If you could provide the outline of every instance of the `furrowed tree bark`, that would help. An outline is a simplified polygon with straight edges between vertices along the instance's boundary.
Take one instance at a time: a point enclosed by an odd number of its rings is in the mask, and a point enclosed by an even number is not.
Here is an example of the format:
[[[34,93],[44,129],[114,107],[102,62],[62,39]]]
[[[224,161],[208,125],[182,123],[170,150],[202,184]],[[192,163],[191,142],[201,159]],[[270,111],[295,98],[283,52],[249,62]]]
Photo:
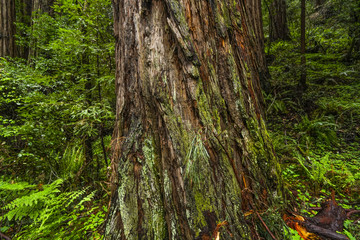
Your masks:
[[[15,10],[15,0],[0,0],[0,57],[14,57],[16,56],[15,35],[16,31],[15,26],[16,17]]]
[[[256,43],[257,33],[252,22],[252,16],[244,1],[172,0],[113,0],[116,47],[116,67],[117,118],[113,136],[112,161],[112,198],[105,234],[105,239],[194,239],[215,221],[227,221],[229,230],[235,239],[269,239],[271,233],[279,237],[279,231],[275,231],[269,214],[276,218],[275,203],[281,196],[281,183],[279,175],[279,165],[275,157],[262,115],[259,75],[261,53]],[[220,239],[231,239],[230,234],[223,232]]]

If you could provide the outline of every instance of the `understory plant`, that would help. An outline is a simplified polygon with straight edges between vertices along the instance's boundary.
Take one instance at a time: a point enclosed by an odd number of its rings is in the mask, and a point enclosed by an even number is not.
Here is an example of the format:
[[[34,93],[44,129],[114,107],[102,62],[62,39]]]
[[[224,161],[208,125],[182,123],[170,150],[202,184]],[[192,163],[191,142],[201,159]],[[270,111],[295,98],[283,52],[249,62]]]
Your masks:
[[[68,191],[61,191],[61,186],[65,182],[61,179],[57,179],[53,183],[45,185],[32,185],[25,182],[21,182],[17,183],[0,181],[0,192],[1,197],[10,196],[14,200],[7,199],[7,204],[1,208],[1,212],[4,213],[0,218],[2,232],[9,232],[17,230],[15,239],[102,239],[101,232],[97,229],[103,224],[105,217],[106,207],[101,207],[94,199],[96,192],[85,188],[79,190],[67,192]]]

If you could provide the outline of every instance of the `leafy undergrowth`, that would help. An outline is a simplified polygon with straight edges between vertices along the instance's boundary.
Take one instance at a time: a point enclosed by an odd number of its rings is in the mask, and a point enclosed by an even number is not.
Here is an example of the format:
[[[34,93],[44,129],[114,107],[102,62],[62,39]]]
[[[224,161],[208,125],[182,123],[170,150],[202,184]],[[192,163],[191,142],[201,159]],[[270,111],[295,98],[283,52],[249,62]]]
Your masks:
[[[317,213],[310,208],[319,207],[321,202],[330,197],[334,189],[337,202],[346,209],[360,209],[360,78],[360,61],[355,59],[351,62],[343,62],[343,54],[335,54],[311,53],[307,54],[307,77],[308,89],[303,93],[299,92],[297,85],[300,74],[300,56],[296,42],[279,42],[273,46],[273,50],[277,57],[272,63],[270,70],[272,77],[272,92],[266,95],[268,124],[276,152],[282,164],[286,193],[292,209],[306,216],[312,216]],[[359,214],[352,214],[345,224],[345,229],[343,233],[351,239],[360,239],[360,231]]]
[[[107,210],[104,196],[100,196],[96,192],[86,188],[80,190],[66,191],[60,187],[65,184],[63,179],[57,179],[53,183],[46,185],[32,185],[25,182],[10,182],[0,181],[0,196],[6,204],[0,208],[2,212],[0,219],[1,224],[0,228],[0,232],[4,232],[10,235],[15,235],[13,239],[103,239],[102,226],[104,222]]]

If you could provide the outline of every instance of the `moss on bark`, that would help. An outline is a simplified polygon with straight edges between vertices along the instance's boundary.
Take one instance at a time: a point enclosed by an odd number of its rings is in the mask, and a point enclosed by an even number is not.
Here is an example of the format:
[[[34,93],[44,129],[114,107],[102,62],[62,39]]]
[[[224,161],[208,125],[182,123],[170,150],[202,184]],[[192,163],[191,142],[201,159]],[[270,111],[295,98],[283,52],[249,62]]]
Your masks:
[[[114,146],[114,166],[117,170],[118,186],[113,201],[107,229],[117,229],[114,234],[107,232],[107,239],[116,239],[119,235],[123,239],[193,239],[209,227],[210,216],[215,216],[218,221],[228,221],[230,231],[235,239],[257,239],[267,234],[259,230],[259,221],[254,214],[246,217],[245,212],[263,213],[274,206],[275,196],[281,183],[277,174],[279,170],[261,113],[261,106],[258,94],[257,58],[252,44],[251,27],[242,11],[245,4],[241,1],[198,1],[192,0],[180,1],[152,1],[145,12],[136,0],[127,0],[116,6],[115,11],[122,11],[123,19],[115,19],[120,45],[117,54],[119,70],[117,77],[118,97],[124,97],[124,102],[119,101],[117,114],[119,123],[113,137],[122,141]],[[230,235],[224,232],[221,238],[229,239]]]

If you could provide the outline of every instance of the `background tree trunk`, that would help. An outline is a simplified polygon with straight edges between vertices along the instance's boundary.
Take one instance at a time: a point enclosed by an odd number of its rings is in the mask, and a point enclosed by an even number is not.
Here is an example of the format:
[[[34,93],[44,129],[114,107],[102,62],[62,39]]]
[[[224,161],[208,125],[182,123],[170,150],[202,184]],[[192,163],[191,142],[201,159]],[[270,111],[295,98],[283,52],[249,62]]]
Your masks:
[[[257,54],[256,58],[259,65],[258,70],[259,68],[259,77],[262,90],[266,92],[270,92],[270,74],[267,66],[265,54],[265,44],[263,26],[262,15],[262,11],[261,0],[255,0],[251,1],[246,1],[246,7],[248,10],[250,20],[255,33],[255,45],[257,49],[255,53]],[[261,90],[258,95],[259,101],[263,102],[262,97]],[[259,89],[261,88],[256,88]]]
[[[54,13],[53,9],[51,8],[55,0],[32,0],[32,11],[40,11],[44,13],[48,13],[49,15],[53,15]]]
[[[269,10],[270,24],[270,41],[283,40],[288,40],[290,39],[290,35],[289,30],[287,24],[286,8],[286,4],[285,0],[272,0],[270,4]]]
[[[17,18],[17,22],[21,23],[23,25],[23,29],[18,30],[17,34],[23,39],[27,39],[29,32],[25,31],[26,27],[30,27],[31,25],[32,2],[31,0],[20,0],[16,3],[19,4],[16,6],[17,12],[16,11]],[[19,57],[23,58],[24,59],[28,59],[29,51],[29,45],[24,43],[17,46]]]
[[[16,17],[15,12],[15,0],[0,0],[0,57],[4,57],[8,56],[11,57],[15,57],[16,55],[15,36],[16,33],[15,24]]]
[[[31,6],[30,25],[33,29],[33,21],[34,21],[38,18],[40,13],[48,13],[51,17],[54,13],[53,9],[51,8],[55,0],[31,0]],[[31,62],[32,59],[38,55],[38,45],[37,41],[38,40],[33,37],[32,36],[30,40],[29,47],[28,62]]]
[[[281,184],[278,176],[279,170],[262,116],[259,76],[262,53],[256,42],[258,32],[254,30],[251,13],[246,7],[245,1],[230,1],[186,0],[179,2],[174,0],[156,1],[114,0],[114,11],[116,46],[116,66],[117,118],[113,138],[112,181],[113,185],[111,206],[106,229],[106,239],[194,239],[199,233],[210,236],[217,221],[229,221],[228,228],[234,239],[270,239],[268,231],[262,226],[261,219],[276,234],[265,211],[274,208],[274,198],[280,194]],[[231,239],[225,231],[220,239]]]
[[[305,15],[306,5],[305,0],[301,0],[301,40],[300,38],[301,46],[301,74],[299,83],[300,91],[303,92],[305,91],[307,87],[306,80],[306,55],[305,57],[306,49],[306,38],[305,33],[306,35]]]
[[[33,21],[37,19],[39,13],[46,13],[53,17],[54,13],[52,7],[55,0],[19,0],[16,2],[17,16],[17,21],[23,25],[23,31],[17,32],[20,36],[30,42],[28,42],[17,47],[19,54],[17,55],[25,59],[30,59],[34,57],[37,53],[37,41],[31,35],[29,40],[27,38],[29,33],[26,27],[33,27]]]

